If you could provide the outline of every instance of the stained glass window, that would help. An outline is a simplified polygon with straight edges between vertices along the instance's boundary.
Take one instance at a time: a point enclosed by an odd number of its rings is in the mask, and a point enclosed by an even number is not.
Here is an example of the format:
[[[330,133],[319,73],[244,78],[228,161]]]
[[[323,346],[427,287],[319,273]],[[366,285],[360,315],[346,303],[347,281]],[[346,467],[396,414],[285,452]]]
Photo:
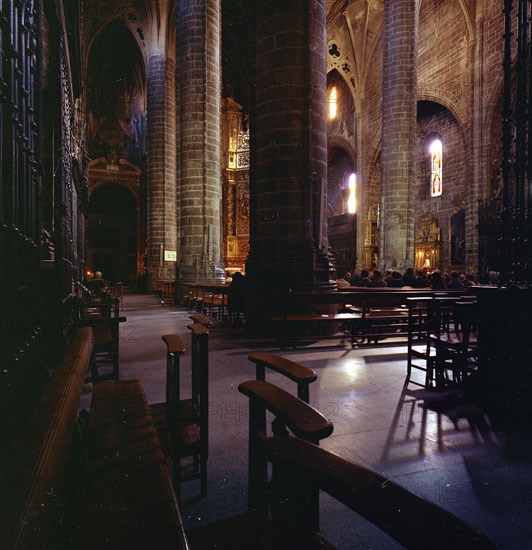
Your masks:
[[[431,197],[442,196],[442,145],[441,140],[437,139],[432,142],[430,147],[431,159]]]

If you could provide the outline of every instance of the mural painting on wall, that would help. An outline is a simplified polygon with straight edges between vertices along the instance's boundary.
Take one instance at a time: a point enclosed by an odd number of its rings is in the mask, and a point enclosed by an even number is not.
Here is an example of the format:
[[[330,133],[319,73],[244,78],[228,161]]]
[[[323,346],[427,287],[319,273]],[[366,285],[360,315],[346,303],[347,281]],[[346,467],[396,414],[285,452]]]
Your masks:
[[[463,209],[450,216],[450,257],[452,266],[463,266],[465,263],[465,210]]]

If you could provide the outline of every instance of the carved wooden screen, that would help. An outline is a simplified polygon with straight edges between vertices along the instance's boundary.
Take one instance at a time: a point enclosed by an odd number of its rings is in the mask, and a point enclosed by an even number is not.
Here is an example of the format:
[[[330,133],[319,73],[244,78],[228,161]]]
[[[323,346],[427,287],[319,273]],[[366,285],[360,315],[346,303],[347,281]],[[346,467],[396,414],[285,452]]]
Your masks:
[[[0,472],[4,470],[13,437],[21,418],[34,406],[37,391],[43,380],[39,378],[39,355],[37,349],[40,331],[39,316],[39,224],[37,217],[39,170],[38,160],[39,100],[39,1],[2,0],[0,16],[0,50],[3,54],[0,69],[0,310],[0,431],[2,438],[0,453]]]
[[[2,53],[0,100],[0,253],[2,260],[0,294],[2,313],[0,317],[1,361],[13,361],[26,350],[37,329],[36,306],[39,240],[37,214],[38,168],[37,162],[38,96],[39,69],[38,64],[38,2],[28,1],[3,1],[0,17],[0,48]]]

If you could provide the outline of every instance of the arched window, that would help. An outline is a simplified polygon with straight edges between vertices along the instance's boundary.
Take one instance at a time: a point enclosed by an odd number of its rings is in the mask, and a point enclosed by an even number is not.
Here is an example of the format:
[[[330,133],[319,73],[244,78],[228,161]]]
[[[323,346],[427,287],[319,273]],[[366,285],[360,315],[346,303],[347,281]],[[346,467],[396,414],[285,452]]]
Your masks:
[[[431,160],[431,197],[442,196],[442,143],[439,139],[435,139],[431,144],[430,148]]]
[[[347,204],[348,213],[352,214],[356,213],[356,173],[351,173],[348,179],[348,185],[349,193],[348,197]]]
[[[337,91],[336,86],[332,86],[329,92],[328,97],[328,116],[330,120],[335,119],[337,115]]]

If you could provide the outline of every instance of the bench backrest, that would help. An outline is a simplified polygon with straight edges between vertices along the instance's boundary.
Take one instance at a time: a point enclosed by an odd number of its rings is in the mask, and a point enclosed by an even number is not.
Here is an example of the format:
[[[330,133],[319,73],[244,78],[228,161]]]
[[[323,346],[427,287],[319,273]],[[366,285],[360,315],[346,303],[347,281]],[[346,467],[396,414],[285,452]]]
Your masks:
[[[9,541],[5,548],[25,550],[31,548],[44,546],[49,538],[50,530],[58,524],[52,520],[60,505],[60,490],[77,418],[79,403],[85,379],[93,351],[93,335],[91,327],[82,327],[76,332],[63,359],[53,374],[30,420],[15,444],[12,464],[14,469],[7,477],[11,486],[3,488],[2,499],[7,508],[2,511],[6,533],[0,535],[3,542]]]
[[[275,311],[280,314],[299,313],[309,313],[318,311],[321,307],[333,305],[345,306],[346,304],[363,307],[397,307],[407,303],[407,297],[436,296],[462,296],[468,293],[468,290],[447,290],[388,288],[380,288],[370,289],[362,287],[352,289],[321,292],[297,292],[278,294],[269,297],[269,310]]]
[[[420,548],[429,547],[443,550],[449,548],[485,549],[496,548],[488,538],[458,517],[433,503],[425,500],[383,476],[360,465],[354,464],[331,452],[300,439],[292,437],[274,437],[258,441],[259,452],[272,464],[278,478],[272,480],[271,493],[280,499],[280,503],[272,503],[272,508],[281,519],[278,523],[285,531],[273,535],[296,540],[300,548],[311,547],[309,542],[315,540],[311,519],[298,508],[307,506],[305,502],[297,503],[295,496],[299,491],[313,486],[323,490],[385,532],[407,548]],[[273,516],[272,520],[275,531],[277,518]],[[292,498],[283,498],[283,494],[290,494]]]

